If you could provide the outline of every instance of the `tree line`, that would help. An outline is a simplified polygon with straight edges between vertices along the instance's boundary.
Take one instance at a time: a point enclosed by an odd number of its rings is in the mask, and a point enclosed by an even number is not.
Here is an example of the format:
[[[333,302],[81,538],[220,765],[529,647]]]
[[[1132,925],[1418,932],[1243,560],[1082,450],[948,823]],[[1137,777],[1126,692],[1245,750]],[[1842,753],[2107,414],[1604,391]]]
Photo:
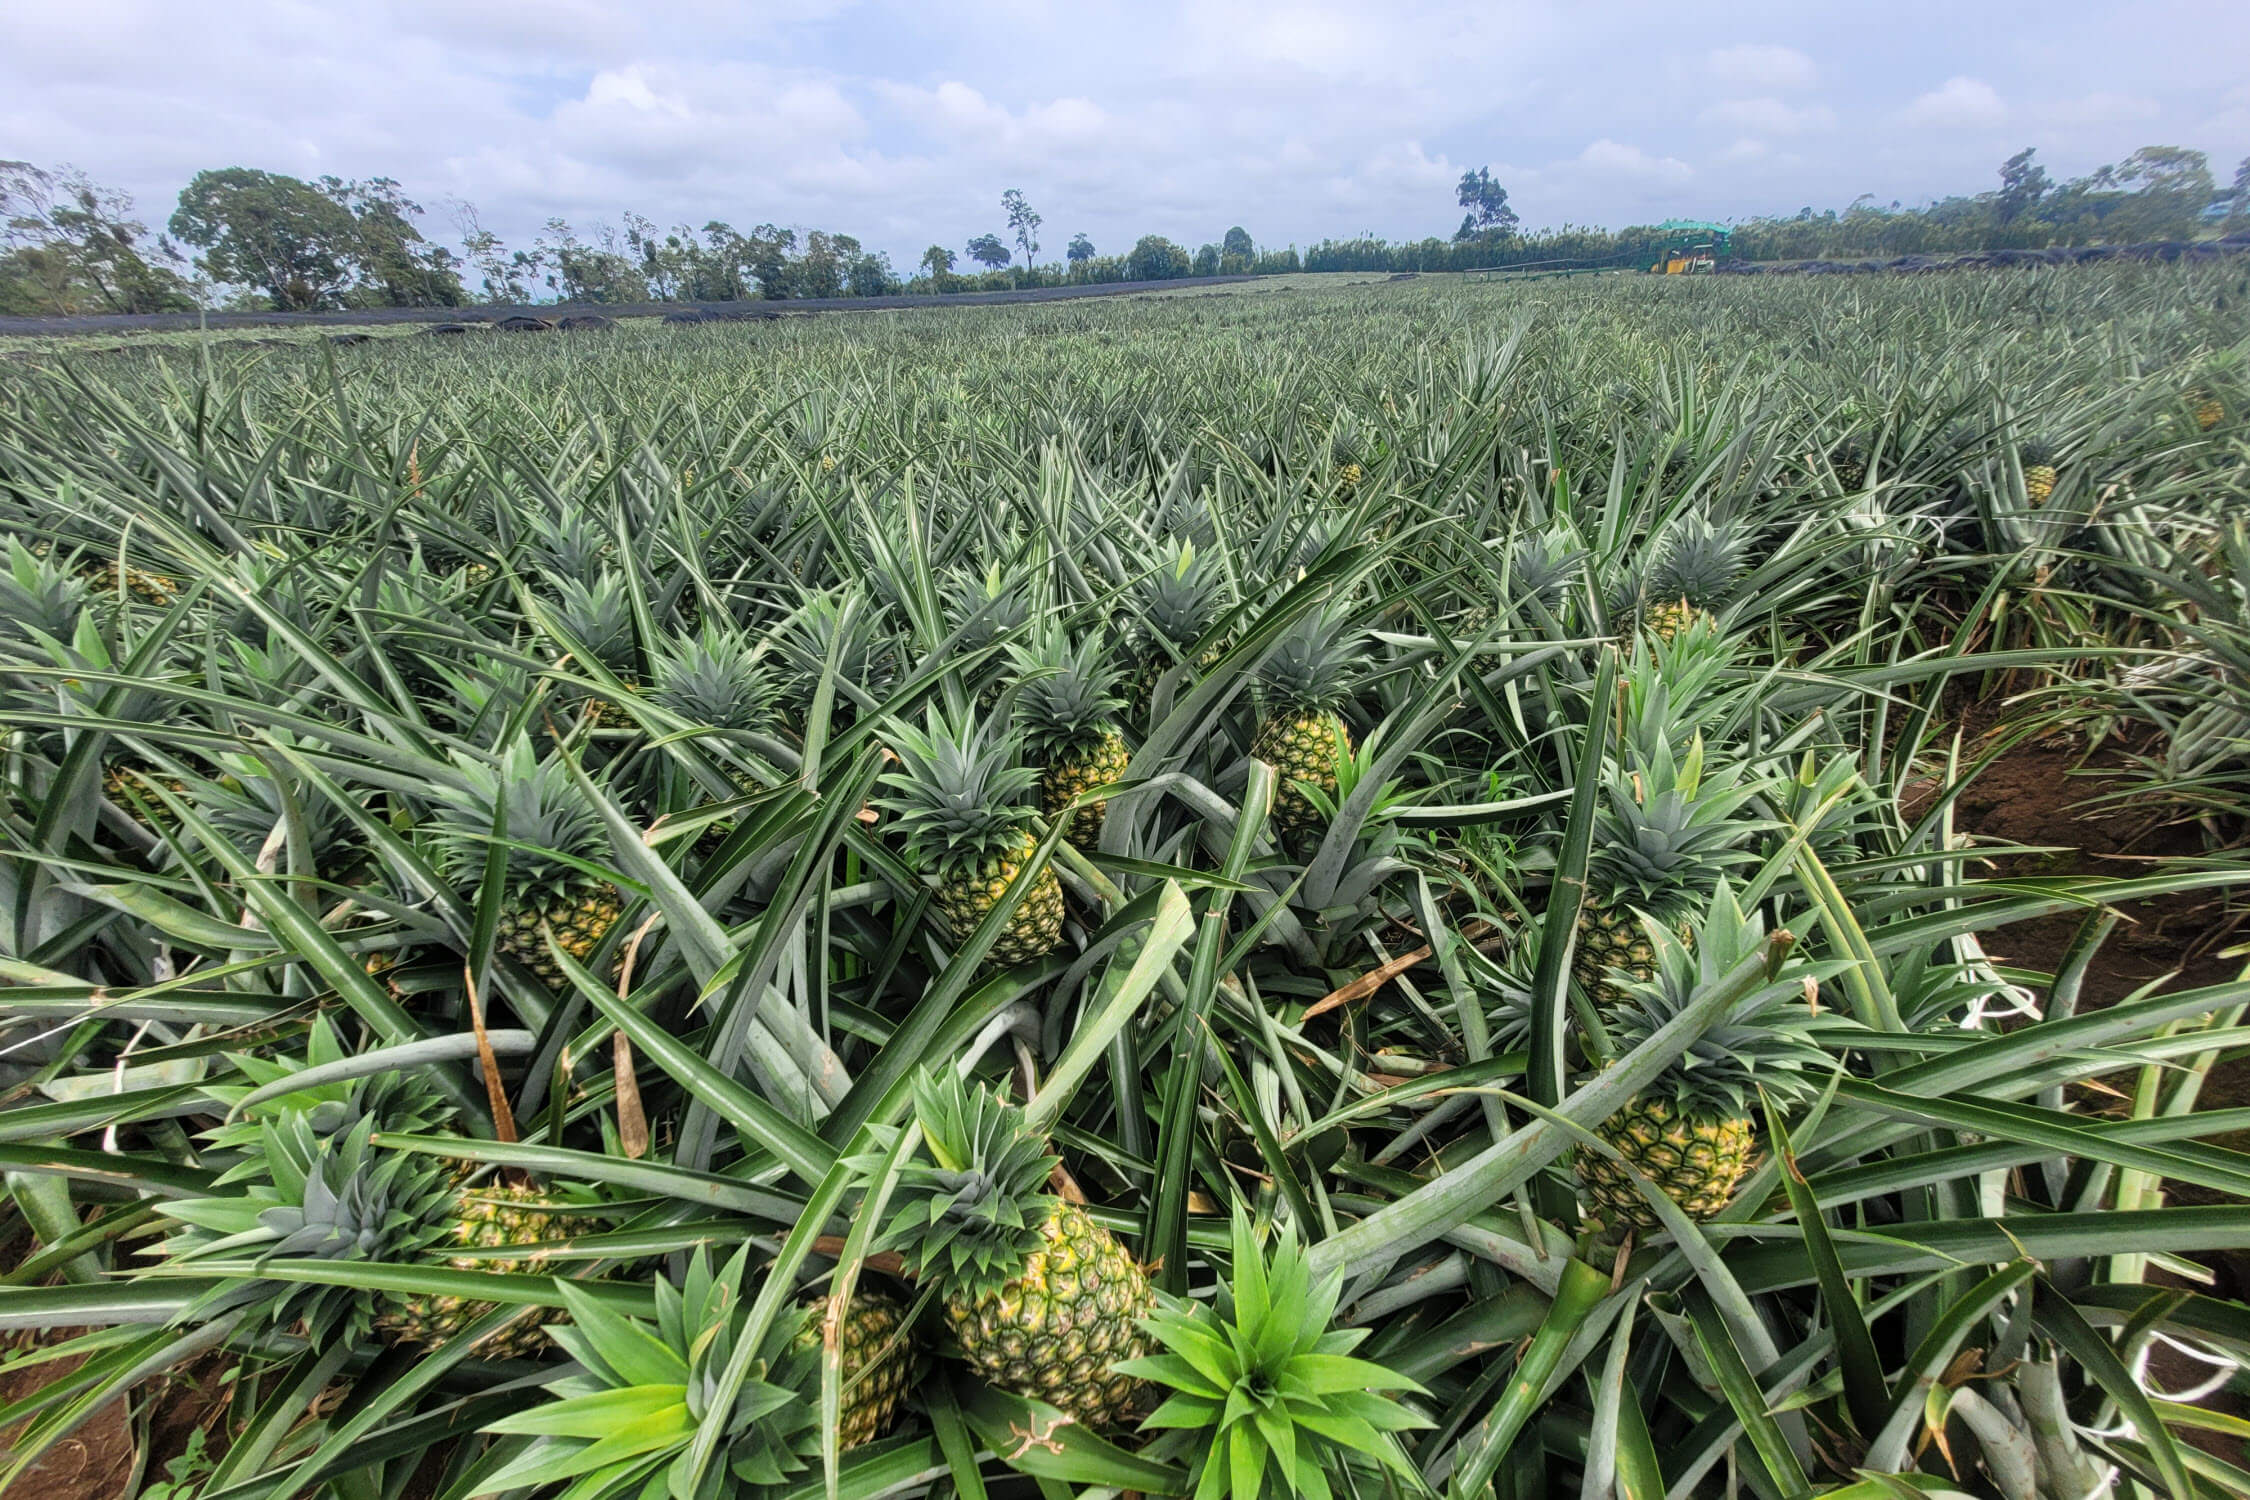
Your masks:
[[[664,229],[635,212],[583,230],[554,217],[526,244],[508,244],[465,201],[448,204],[460,251],[423,234],[424,208],[389,177],[303,179],[238,166],[197,173],[161,233],[135,217],[131,198],[74,170],[0,160],[0,314],[185,312],[198,306],[277,311],[558,302],[602,304],[883,296],[1313,271],[1409,272],[1632,264],[1652,260],[1668,240],[1662,227],[1522,229],[1506,189],[1483,167],[1462,174],[1455,193],[1464,217],[1450,240],[1325,239],[1305,250],[1260,248],[1239,224],[1192,252],[1162,235],[1144,235],[1127,252],[1103,255],[1083,231],[1070,236],[1061,261],[1040,262],[1042,218],[1018,188],[1001,195],[1005,228],[970,238],[960,254],[934,243],[906,276],[850,234],[761,223],[744,232],[721,220]],[[1998,188],[1911,207],[1862,197],[1843,209],[1748,219],[1733,227],[1733,255],[1756,260],[1832,259],[2174,239],[2250,226],[2250,157],[2222,190],[2202,151],[2152,145],[2076,180],[2054,182],[2029,147],[2001,164]]]

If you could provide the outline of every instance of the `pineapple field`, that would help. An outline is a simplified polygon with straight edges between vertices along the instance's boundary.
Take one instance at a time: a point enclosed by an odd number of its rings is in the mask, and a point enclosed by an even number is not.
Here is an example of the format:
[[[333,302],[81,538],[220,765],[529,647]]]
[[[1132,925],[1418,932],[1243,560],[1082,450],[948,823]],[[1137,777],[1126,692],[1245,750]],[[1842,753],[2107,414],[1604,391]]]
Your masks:
[[[0,1438],[0,1492],[238,1500],[1486,1496],[2220,1497],[2250,1494],[2250,367],[2250,281],[2216,261],[1899,277],[1244,286],[1203,295],[279,350],[182,340],[100,357],[54,342],[0,367]],[[91,1447],[118,1455],[106,1489],[77,1482]]]

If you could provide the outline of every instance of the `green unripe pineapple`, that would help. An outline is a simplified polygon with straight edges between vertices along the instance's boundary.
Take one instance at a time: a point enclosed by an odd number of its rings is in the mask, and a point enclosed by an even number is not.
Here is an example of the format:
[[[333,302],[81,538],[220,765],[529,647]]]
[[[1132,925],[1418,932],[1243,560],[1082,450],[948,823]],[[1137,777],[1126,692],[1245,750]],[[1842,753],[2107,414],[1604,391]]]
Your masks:
[[[491,1273],[540,1273],[541,1255],[508,1256],[504,1251],[592,1232],[599,1224],[593,1219],[556,1212],[557,1202],[538,1189],[523,1184],[491,1184],[463,1190],[456,1201],[444,1239],[435,1249],[453,1269]],[[402,1298],[377,1321],[377,1331],[390,1342],[437,1346],[448,1342],[496,1304],[452,1294],[415,1293]],[[484,1358],[516,1358],[534,1356],[549,1344],[545,1326],[561,1316],[559,1310],[535,1309],[480,1345],[477,1352]]]
[[[1018,742],[1013,736],[970,718],[950,722],[932,710],[927,734],[894,721],[888,740],[902,768],[882,777],[895,794],[877,804],[895,813],[908,856],[934,879],[934,901],[957,939],[966,939],[1008,892],[1036,850],[1037,840],[1026,825],[1035,813],[1025,800],[1039,773],[1015,763]],[[1059,879],[1050,867],[1042,866],[988,954],[989,963],[1007,967],[1041,958],[1059,945],[1065,910]]]
[[[514,959],[551,987],[563,987],[567,978],[548,950],[544,933],[551,929],[558,947],[582,964],[590,959],[623,911],[619,889],[572,861],[594,861],[605,843],[597,813],[582,800],[559,757],[536,761],[527,740],[518,738],[503,755],[498,768],[463,756],[456,759],[466,787],[440,786],[432,833],[443,872],[463,888],[481,883],[498,807],[505,801],[505,887],[496,934],[496,950]]]

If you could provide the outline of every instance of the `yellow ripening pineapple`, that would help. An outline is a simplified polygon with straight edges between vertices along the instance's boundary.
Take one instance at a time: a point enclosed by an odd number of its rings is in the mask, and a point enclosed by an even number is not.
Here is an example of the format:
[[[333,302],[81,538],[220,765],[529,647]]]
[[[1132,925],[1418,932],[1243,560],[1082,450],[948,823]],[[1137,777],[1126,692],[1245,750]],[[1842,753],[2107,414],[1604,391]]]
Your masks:
[[[1760,1093],[1777,1108],[1786,1108],[1816,1090],[1828,1056],[1807,1032],[1814,1016],[1802,980],[1775,976],[1743,997],[1643,1091],[1595,1128],[1623,1161],[1581,1146],[1574,1161],[1590,1219],[1611,1230],[1656,1230],[1662,1221],[1627,1172],[1626,1164],[1664,1192],[1692,1221],[1706,1221],[1724,1209],[1760,1156],[1756,1112]],[[1755,916],[1745,916],[1722,882],[1696,931],[1693,946],[1658,922],[1645,925],[1653,957],[1650,978],[1629,981],[1603,1017],[1616,1056],[1629,1056],[1764,944],[1764,929]]]
[[[1315,790],[1332,802],[1337,792],[1339,762],[1352,751],[1351,735],[1335,709],[1347,699],[1360,659],[1360,636],[1335,614],[1316,610],[1285,636],[1260,668],[1259,679],[1266,696],[1265,712],[1250,747],[1250,755],[1275,767],[1278,783],[1273,810],[1275,824],[1286,836],[1312,827],[1323,815],[1310,793]]]
[[[1008,892],[1034,852],[1038,841],[1025,825],[1034,814],[1025,799],[1039,773],[1016,764],[1016,737],[968,717],[953,722],[932,711],[927,734],[899,722],[891,726],[889,743],[902,768],[882,778],[897,793],[877,804],[896,813],[908,855],[935,879],[935,902],[957,940],[968,937]],[[1059,945],[1065,908],[1059,880],[1052,867],[1042,867],[990,950],[987,961],[1004,968],[1043,957]]]
[[[917,1160],[901,1175],[881,1244],[899,1251],[918,1278],[937,1287],[945,1322],[962,1358],[979,1377],[1001,1388],[1047,1402],[1094,1428],[1115,1427],[1135,1414],[1142,1383],[1114,1367],[1149,1351],[1139,1321],[1155,1300],[1147,1275],[1116,1237],[1084,1211],[1046,1189],[1054,1160],[1019,1111],[942,1067],[917,1075],[914,1099],[928,1161]]]

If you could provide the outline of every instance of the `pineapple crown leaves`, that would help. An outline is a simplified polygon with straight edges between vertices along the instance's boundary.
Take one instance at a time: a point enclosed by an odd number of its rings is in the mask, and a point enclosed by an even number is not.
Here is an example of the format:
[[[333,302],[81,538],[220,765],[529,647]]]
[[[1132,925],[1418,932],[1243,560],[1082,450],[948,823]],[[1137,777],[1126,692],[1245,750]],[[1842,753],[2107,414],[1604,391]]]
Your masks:
[[[1583,574],[1591,554],[1568,528],[1558,523],[1543,532],[1519,538],[1511,549],[1508,566],[1512,587],[1520,598],[1535,599],[1550,610],[1560,603],[1567,588]]]
[[[891,721],[886,738],[901,767],[881,778],[896,794],[877,800],[877,805],[895,814],[910,859],[940,870],[965,867],[996,854],[1017,852],[1028,835],[1024,826],[1036,813],[1026,799],[1039,773],[1016,762],[1017,741],[998,720],[977,722],[971,714],[954,721],[931,709],[926,734],[900,721]]]
[[[7,568],[0,572],[0,644],[66,643],[73,639],[88,599],[87,583],[49,558],[34,554],[13,537],[8,542]]]
[[[890,1198],[890,1213],[877,1248],[898,1250],[914,1273],[971,1295],[1001,1284],[1020,1273],[1027,1257],[1043,1243],[1043,1226],[1056,1201],[1046,1187],[1056,1159],[1017,1109],[980,1084],[971,1087],[949,1068],[924,1068],[912,1082],[916,1116],[922,1132],[922,1153],[904,1168]]]
[[[1330,608],[1309,613],[1279,639],[1258,670],[1259,681],[1280,708],[1304,714],[1333,709],[1349,698],[1363,655],[1361,634]]]
[[[549,1336],[576,1360],[582,1372],[548,1385],[549,1401],[502,1417],[485,1431],[535,1438],[487,1487],[496,1491],[574,1481],[568,1492],[581,1500],[667,1495],[674,1500],[715,1500],[801,1482],[819,1462],[818,1360],[799,1341],[803,1310],[786,1306],[769,1327],[729,1408],[715,1409],[728,1372],[747,1334],[750,1305],[742,1292],[750,1248],[746,1246],[715,1270],[705,1247],[698,1247],[680,1286],[658,1278],[654,1321],[618,1314],[568,1282],[560,1283],[572,1319],[550,1327]],[[714,1426],[719,1434],[714,1460],[691,1488],[685,1460],[701,1431]]]
[[[650,695],[656,703],[685,719],[720,730],[743,731],[759,729],[770,723],[777,687],[751,641],[725,629],[707,625],[697,638],[670,641],[660,649],[655,664],[655,685]]]
[[[234,1191],[162,1203],[158,1210],[184,1226],[162,1245],[170,1264],[189,1274],[210,1262],[279,1258],[379,1262],[410,1261],[441,1237],[451,1192],[443,1167],[433,1159],[403,1152],[375,1152],[370,1140],[379,1120],[371,1111],[340,1132],[324,1133],[316,1123],[317,1109],[258,1119],[238,1165],[218,1181]],[[348,1287],[267,1280],[232,1276],[192,1305],[188,1315],[199,1318],[251,1307],[275,1327],[303,1323],[314,1341],[337,1335],[356,1340],[370,1328],[381,1294]]]
[[[1164,1352],[1121,1362],[1116,1369],[1168,1388],[1171,1393],[1143,1424],[1199,1434],[1195,1500],[1262,1500],[1269,1495],[1327,1500],[1351,1458],[1371,1459],[1417,1490],[1420,1479],[1394,1434],[1431,1424],[1398,1402],[1392,1392],[1423,1394],[1421,1386],[1379,1364],[1350,1356],[1369,1331],[1330,1327],[1341,1288],[1340,1274],[1315,1282],[1303,1247],[1292,1232],[1278,1237],[1269,1257],[1239,1204],[1232,1215],[1233,1280],[1221,1282],[1215,1306],[1165,1297],[1141,1324]]]
[[[1658,754],[1662,746],[1678,746],[1703,727],[1720,723],[1743,691],[1726,680],[1736,658],[1736,641],[1707,616],[1689,619],[1668,642],[1645,632],[1635,642],[1621,678],[1626,745],[1630,756],[1644,761]]]
[[[1190,647],[1216,623],[1224,603],[1221,577],[1216,567],[1188,541],[1175,544],[1158,566],[1140,581],[1134,590],[1136,613],[1148,642],[1166,642],[1175,653]]]
[[[1660,557],[1647,576],[1651,597],[1662,600],[1684,600],[1695,608],[1710,609],[1724,605],[1745,570],[1750,538],[1739,525],[1714,521],[1698,509],[1681,515],[1668,530]]]
[[[1592,889],[1612,903],[1631,903],[1660,920],[1673,920],[1703,901],[1727,868],[1752,857],[1741,845],[1763,825],[1737,815],[1761,788],[1742,782],[1740,767],[1724,766],[1706,774],[1703,742],[1699,734],[1678,759],[1660,739],[1630,770],[1612,764],[1607,770],[1589,872]]]
[[[523,896],[569,892],[599,879],[584,868],[601,849],[604,837],[598,815],[578,794],[559,751],[538,760],[527,737],[517,736],[504,751],[498,765],[458,752],[454,761],[465,786],[440,786],[430,830],[442,872],[459,886],[481,881],[497,810],[505,801],[506,881],[510,894]]]
[[[552,611],[553,623],[561,629],[563,648],[582,660],[589,659],[613,673],[629,673],[636,663],[636,632],[629,582],[618,573],[603,570],[590,585],[572,576],[555,580],[557,601]]]
[[[1812,1004],[1818,980],[1845,967],[1842,961],[1818,964],[1789,961],[1766,984],[1737,1002],[1682,1053],[1650,1088],[1692,1116],[1742,1118],[1751,1115],[1760,1091],[1784,1109],[1812,1095],[1837,1064],[1813,1036],[1819,1020]],[[1757,912],[1744,913],[1725,879],[1719,881],[1689,943],[1659,921],[1644,920],[1656,957],[1654,979],[1627,982],[1607,1021],[1612,1043],[1621,1057],[1647,1041],[1765,943],[1765,927]]]
[[[1114,728],[1115,715],[1124,707],[1115,690],[1119,674],[1105,663],[1104,642],[1098,633],[1091,633],[1074,647],[1060,628],[1041,633],[1030,645],[1012,648],[1011,655],[1018,674],[1015,715],[1027,751],[1036,759],[1044,759],[1065,748],[1098,738]]]
[[[594,523],[589,513],[576,507],[566,507],[551,515],[534,511],[527,527],[528,550],[547,573],[558,579],[575,580],[598,574],[611,547],[611,538]]]
[[[259,1178],[268,1172],[266,1125],[300,1118],[315,1140],[345,1137],[365,1120],[374,1120],[378,1128],[398,1134],[431,1134],[443,1128],[452,1111],[423,1071],[396,1069],[268,1095],[244,1109],[240,1103],[258,1091],[344,1059],[347,1052],[327,1016],[316,1016],[308,1032],[306,1051],[300,1056],[268,1057],[253,1053],[227,1053],[227,1058],[249,1081],[248,1085],[207,1084],[204,1091],[228,1110],[227,1120],[204,1134],[215,1151],[243,1154],[215,1180],[220,1186]]]
[[[863,694],[877,691],[889,681],[896,665],[883,626],[888,607],[868,600],[863,594],[834,591],[811,594],[777,632],[781,654],[794,679],[805,686],[818,682],[832,659],[838,684]]]
[[[962,569],[947,580],[943,590],[943,605],[949,626],[959,634],[959,650],[972,654],[993,646],[1019,629],[1029,619],[1030,607],[1024,580],[1009,577],[996,563],[981,577]]]

